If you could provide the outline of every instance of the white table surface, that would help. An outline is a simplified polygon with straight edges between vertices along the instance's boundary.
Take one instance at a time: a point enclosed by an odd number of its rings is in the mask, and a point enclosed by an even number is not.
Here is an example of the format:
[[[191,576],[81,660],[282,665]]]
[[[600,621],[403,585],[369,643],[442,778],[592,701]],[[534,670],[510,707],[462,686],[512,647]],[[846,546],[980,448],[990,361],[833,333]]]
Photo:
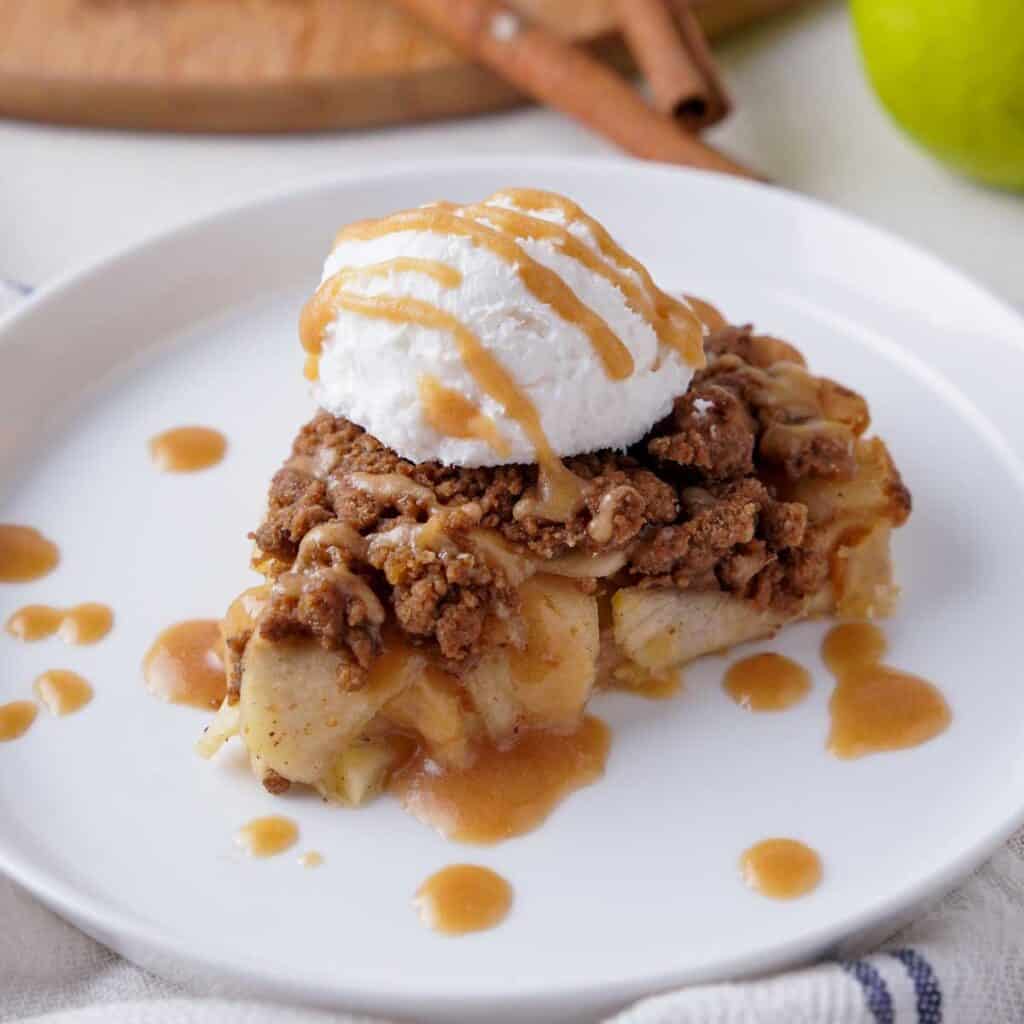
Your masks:
[[[602,154],[611,151],[606,143],[554,113],[532,109],[502,115],[363,133],[254,138],[152,135],[63,129],[0,120],[0,275],[35,284],[149,234],[259,192],[358,165],[464,154]],[[745,32],[718,51],[739,105],[731,120],[714,131],[714,140],[787,187],[814,195],[907,237],[970,273],[1007,301],[1024,308],[1024,196],[984,189],[951,175],[906,140],[881,111],[861,74],[845,4],[832,2]]]

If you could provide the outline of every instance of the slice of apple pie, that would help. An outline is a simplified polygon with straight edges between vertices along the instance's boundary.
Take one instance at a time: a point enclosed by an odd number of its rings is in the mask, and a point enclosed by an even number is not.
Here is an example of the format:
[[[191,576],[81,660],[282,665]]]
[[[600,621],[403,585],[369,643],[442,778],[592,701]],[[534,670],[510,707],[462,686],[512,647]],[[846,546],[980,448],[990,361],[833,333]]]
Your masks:
[[[394,736],[414,739],[441,766],[464,765],[478,742],[513,743],[522,729],[573,730],[595,685],[630,685],[711,652],[771,634],[784,624],[810,615],[887,615],[895,598],[889,555],[889,531],[905,522],[911,501],[882,441],[863,437],[869,416],[863,399],[828,379],[811,376],[791,345],[729,326],[710,335],[708,364],[667,417],[626,454],[605,451],[568,460],[568,466],[584,483],[584,503],[571,521],[562,524],[515,512],[536,484],[537,467],[519,465],[469,469],[405,461],[352,423],[322,412],[300,431],[292,456],[272,481],[267,517],[255,533],[255,566],[268,582],[240,596],[223,620],[230,688],[223,719],[210,733],[239,730],[258,774],[273,793],[300,781],[344,802],[359,803],[379,788],[408,747]]]
[[[313,786],[329,799],[356,805],[373,796],[412,755],[428,761],[433,774],[465,771],[484,750],[509,748],[540,731],[573,736],[595,687],[635,687],[707,653],[769,635],[787,623],[817,615],[883,616],[896,599],[889,557],[890,531],[907,520],[911,500],[882,441],[864,437],[870,418],[863,398],[833,381],[812,375],[793,345],[725,322],[703,302],[669,299],[584,213],[561,197],[519,191],[468,208],[430,207],[342,234],[317,295],[304,314],[303,332],[322,411],[300,430],[290,457],[272,480],[266,517],[254,534],[254,565],[267,581],[236,599],[223,620],[229,695],[200,746],[208,754],[237,732],[264,787],[277,794],[297,783]],[[640,405],[666,372],[684,376],[647,425],[633,407],[592,400],[585,373],[568,390],[546,393],[543,373],[516,390],[518,339],[542,334],[541,302],[584,334],[579,348],[612,382],[634,380]],[[484,249],[516,277],[497,285],[530,294],[500,317],[485,297],[455,300]],[[412,397],[387,405],[379,393],[360,393],[360,374],[388,393],[397,374],[412,378]],[[377,350],[424,348],[424,362],[413,371],[395,370]],[[650,347],[629,322],[618,328],[616,302],[652,329]],[[580,311],[581,267],[603,282]],[[440,376],[452,362],[468,370],[468,383],[458,389]],[[487,331],[510,344],[488,350],[479,340]],[[364,322],[377,330],[341,352]],[[533,267],[554,267],[567,290]],[[576,374],[571,364],[551,372],[561,381]],[[424,236],[444,241],[444,261]],[[433,449],[415,441],[429,426]],[[606,439],[586,450],[583,435]]]

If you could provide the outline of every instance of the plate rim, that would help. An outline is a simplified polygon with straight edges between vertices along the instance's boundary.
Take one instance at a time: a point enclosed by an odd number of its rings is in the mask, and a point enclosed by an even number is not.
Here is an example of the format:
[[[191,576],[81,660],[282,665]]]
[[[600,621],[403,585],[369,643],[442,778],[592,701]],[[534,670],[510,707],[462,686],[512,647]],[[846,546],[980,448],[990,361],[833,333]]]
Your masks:
[[[341,172],[307,178],[267,190],[147,235],[100,257],[77,264],[41,286],[0,317],[0,365],[24,321],[49,315],[49,307],[64,295],[93,287],[95,280],[118,274],[121,265],[157,247],[181,243],[239,218],[257,217],[268,208],[319,192],[355,187],[371,173],[376,181],[512,169],[523,177],[542,170],[569,172],[574,169],[613,177],[624,174],[666,181],[671,178],[696,176],[723,188],[774,196],[772,200],[796,205],[851,229],[867,241],[892,247],[934,273],[944,274],[1006,323],[1008,341],[1024,355],[1024,317],[1008,303],[964,272],[896,234],[818,199],[782,188],[665,164],[645,163],[618,157],[534,157],[516,160],[509,156],[465,158],[431,158],[396,167],[363,162]],[[898,895],[821,926],[770,950],[718,959],[713,965],[606,976],[598,983],[570,976],[517,989],[516,1005],[526,1012],[530,1007],[578,1000],[610,1006],[673,987],[773,970],[799,961],[847,937],[894,918],[953,888],[994,852],[1024,821],[1024,796],[1008,814],[945,867],[904,888]],[[198,950],[183,936],[169,932],[37,867],[0,833],[0,871],[89,934],[139,963],[138,951],[145,949],[149,967],[163,962],[165,975],[179,973],[165,965],[186,964],[200,976],[215,975],[244,984],[256,981],[261,963],[226,951],[215,942]],[[420,983],[416,989],[391,990],[382,1001],[382,987],[339,978],[335,983],[297,975],[260,980],[273,991],[270,998],[380,1012],[385,1005],[422,1013],[424,1000],[431,1002],[431,1011],[465,1007],[486,997],[484,990],[470,988],[459,994]],[[1002,441],[1008,441],[1005,430],[985,416]],[[975,398],[953,381],[948,382],[973,403]]]

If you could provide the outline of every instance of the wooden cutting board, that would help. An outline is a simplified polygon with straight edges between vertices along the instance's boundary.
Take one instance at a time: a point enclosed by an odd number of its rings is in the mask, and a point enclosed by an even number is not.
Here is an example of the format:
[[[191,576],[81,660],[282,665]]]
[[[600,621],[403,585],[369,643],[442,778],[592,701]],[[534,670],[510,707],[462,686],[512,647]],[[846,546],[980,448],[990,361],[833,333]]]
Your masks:
[[[386,0],[0,0],[0,116],[75,124],[178,131],[293,132],[359,127],[467,114],[504,108],[523,102],[523,97],[493,74],[467,60]],[[604,59],[623,67],[628,61],[614,28],[614,0],[514,0],[516,6],[562,35],[589,46]],[[708,34],[715,38],[752,20],[795,5],[800,0],[702,0],[698,12]]]

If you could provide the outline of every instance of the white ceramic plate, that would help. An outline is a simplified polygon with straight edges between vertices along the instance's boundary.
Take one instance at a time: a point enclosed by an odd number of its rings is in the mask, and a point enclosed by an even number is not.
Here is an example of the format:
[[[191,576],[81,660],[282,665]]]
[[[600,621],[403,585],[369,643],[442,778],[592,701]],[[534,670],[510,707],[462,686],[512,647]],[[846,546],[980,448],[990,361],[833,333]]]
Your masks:
[[[157,239],[47,288],[0,327],[0,521],[32,523],[60,543],[64,559],[55,574],[29,585],[0,585],[0,618],[26,602],[108,601],[117,611],[116,631],[94,649],[1,640],[0,701],[28,696],[34,675],[56,665],[81,671],[97,688],[94,704],[69,719],[41,718],[23,740],[0,747],[0,867],[85,930],[141,964],[253,995],[443,1019],[534,1013],[543,1020],[575,1019],[660,987],[769,969],[819,953],[855,930],[884,921],[958,881],[1024,818],[1024,702],[1019,677],[1020,566],[1024,563],[1023,417],[1016,383],[1024,378],[1024,323],[970,282],[910,247],[812,202],[771,188],[638,163],[472,161],[355,175],[239,208]],[[813,668],[815,690],[798,709],[774,716],[743,713],[719,689],[724,660],[710,659],[688,671],[685,692],[669,704],[611,695],[595,702],[615,733],[606,779],[570,798],[538,832],[490,849],[450,845],[385,799],[358,813],[331,808],[308,796],[269,797],[248,774],[237,751],[209,765],[191,752],[204,714],[158,703],[143,691],[139,659],[158,630],[185,617],[216,616],[249,580],[247,531],[257,525],[267,482],[311,408],[301,377],[295,318],[336,228],[344,222],[441,197],[469,200],[514,183],[566,191],[599,217],[668,286],[708,296],[730,314],[797,342],[816,368],[863,391],[915,497],[915,514],[894,547],[905,598],[890,626],[891,662],[936,680],[955,709],[949,732],[916,750],[841,763],[824,752],[830,686],[816,653],[825,625],[799,626],[774,645]],[[492,866],[514,883],[517,903],[503,927],[457,941],[421,927],[409,903],[418,882],[442,865],[466,859]],[[740,883],[736,858],[749,843],[773,834],[800,837],[822,852],[827,877],[815,894],[788,905],[762,899]],[[232,448],[220,468],[192,476],[160,476],[147,460],[146,440],[164,427],[206,422],[226,432]],[[282,810],[300,821],[303,848],[323,851],[325,866],[303,871],[293,855],[250,862],[233,847],[232,833],[251,816]]]

